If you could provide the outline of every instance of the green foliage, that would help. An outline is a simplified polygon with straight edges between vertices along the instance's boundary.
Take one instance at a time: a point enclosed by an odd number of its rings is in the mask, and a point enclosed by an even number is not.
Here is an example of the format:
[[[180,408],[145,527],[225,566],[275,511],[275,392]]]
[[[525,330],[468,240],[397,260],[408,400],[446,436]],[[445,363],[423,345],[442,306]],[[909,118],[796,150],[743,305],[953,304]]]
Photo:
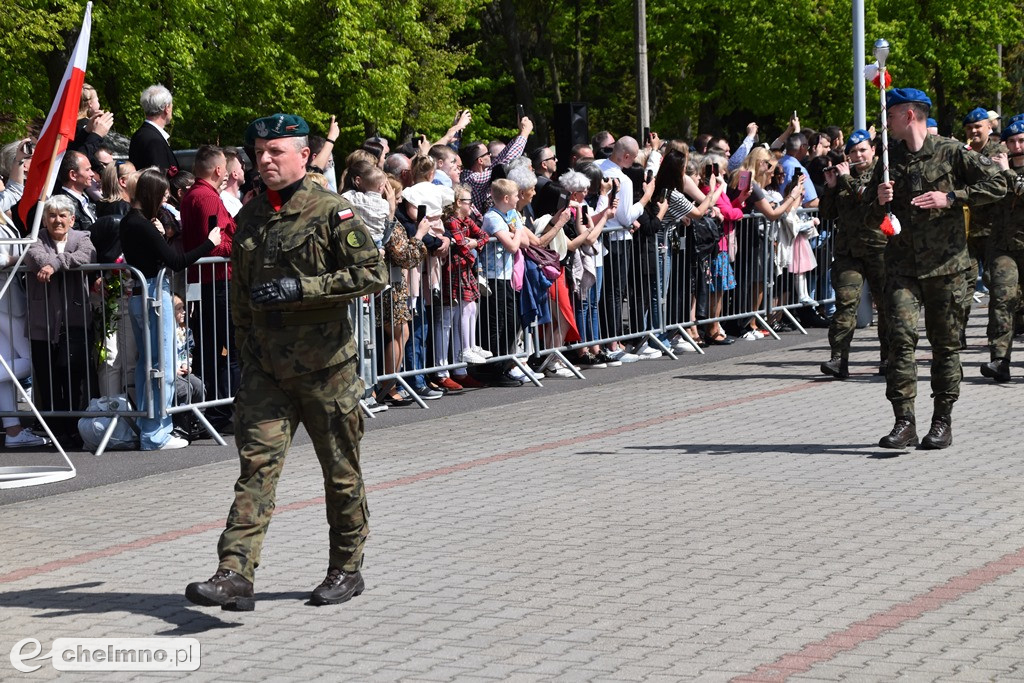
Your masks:
[[[149,84],[163,82],[175,94],[174,144],[183,147],[216,141],[237,145],[249,120],[279,110],[300,113],[322,134],[332,113],[338,115],[342,133],[339,149],[351,148],[374,130],[398,140],[414,132],[440,136],[461,107],[472,107],[475,119],[464,135],[471,140],[513,135],[515,104],[524,104],[537,125],[537,139],[548,139],[554,105],[561,101],[588,101],[591,132],[606,128],[622,134],[636,130],[633,0],[232,0],[106,0],[95,5],[88,80],[98,88],[102,104],[116,113],[116,129],[129,135],[142,121],[137,95]],[[794,109],[807,126],[852,124],[853,67],[850,62],[850,6],[845,0],[791,0],[784,7],[766,0],[660,0],[647,6],[648,54],[653,127],[664,135],[690,137],[699,130],[739,136],[748,121],[757,120],[768,135],[781,128]],[[1000,88],[1008,113],[1024,108],[1024,10],[1018,1],[997,0],[983,11],[951,0],[867,0],[867,42],[884,35],[892,45],[891,67],[897,85],[921,87],[932,95],[939,124],[957,131],[960,113],[979,104],[993,109]],[[15,0],[0,16],[0,139],[21,136],[29,123],[45,114],[77,33],[85,2],[68,0]],[[1008,46],[1001,78],[994,45]],[[868,116],[876,109],[869,86]]]

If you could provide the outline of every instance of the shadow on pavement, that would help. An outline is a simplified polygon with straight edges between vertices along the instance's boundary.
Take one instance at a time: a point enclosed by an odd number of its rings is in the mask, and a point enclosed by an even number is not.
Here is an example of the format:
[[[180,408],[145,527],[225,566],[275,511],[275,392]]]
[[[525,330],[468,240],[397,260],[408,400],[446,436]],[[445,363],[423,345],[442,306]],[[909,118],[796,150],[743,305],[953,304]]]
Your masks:
[[[182,594],[110,592],[94,593],[82,590],[103,586],[104,582],[88,582],[74,585],[40,588],[0,593],[0,608],[24,608],[34,610],[33,617],[45,619],[88,614],[107,614],[113,612],[123,612],[161,619],[176,627],[153,634],[160,636],[191,635],[217,629],[239,627],[240,623],[226,622],[214,615],[191,608]]]
[[[626,450],[639,451],[663,451],[670,450],[688,454],[715,455],[738,454],[748,453],[762,455],[766,452],[818,455],[850,455],[882,459],[894,457],[904,451],[896,451],[881,449],[875,443],[861,445],[805,444],[764,444],[746,443],[744,444],[677,444],[634,446],[625,446]],[[606,452],[580,452],[579,455],[608,455],[613,454]]]

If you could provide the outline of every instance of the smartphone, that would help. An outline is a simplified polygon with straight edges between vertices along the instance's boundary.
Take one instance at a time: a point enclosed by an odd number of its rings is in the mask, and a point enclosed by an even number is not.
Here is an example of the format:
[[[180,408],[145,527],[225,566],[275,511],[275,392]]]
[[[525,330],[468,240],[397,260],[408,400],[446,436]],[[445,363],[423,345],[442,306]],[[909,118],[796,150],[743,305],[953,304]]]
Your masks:
[[[426,217],[427,208],[426,205],[418,205],[417,210],[417,214],[416,221],[417,225],[423,221]]]
[[[712,166],[713,173],[716,177],[720,175],[720,168],[718,163],[713,163]]]
[[[751,179],[752,175],[750,171],[745,170],[741,170],[738,176],[737,189],[741,192],[745,192],[751,190]]]
[[[589,204],[583,203],[580,208],[582,212],[582,216],[583,222],[587,221],[589,213]]]
[[[667,200],[668,196],[669,188],[662,188],[656,196],[656,203],[660,203]]]
[[[522,119],[526,117],[525,108],[520,104],[516,104],[516,114],[517,116],[516,123],[517,127],[522,120]]]
[[[803,171],[802,167],[797,166],[794,170],[793,175],[794,177],[798,177],[803,175]]]
[[[645,127],[643,130],[643,134],[645,143],[649,143],[651,140],[651,131],[649,127]]]
[[[618,189],[618,182],[613,179],[612,182],[612,187],[608,195],[609,207],[613,203],[616,197]]]
[[[568,205],[569,201],[569,197],[568,193],[564,192],[559,192],[559,195],[554,212],[552,215],[556,217],[565,210]]]
[[[793,110],[792,119],[790,120],[794,120],[798,118],[797,111],[795,110]]]
[[[208,217],[207,223],[208,233],[217,227],[217,215],[212,215]]]
[[[648,169],[646,172],[645,179],[645,183],[649,183],[653,178],[653,170]]]

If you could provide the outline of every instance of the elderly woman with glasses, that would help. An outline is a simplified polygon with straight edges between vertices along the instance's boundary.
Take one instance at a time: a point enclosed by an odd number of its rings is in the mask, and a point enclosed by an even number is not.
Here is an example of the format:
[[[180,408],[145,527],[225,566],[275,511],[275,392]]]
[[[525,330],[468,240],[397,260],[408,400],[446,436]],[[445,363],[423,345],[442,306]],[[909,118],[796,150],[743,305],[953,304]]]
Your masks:
[[[89,304],[89,294],[93,278],[91,274],[76,269],[95,261],[96,251],[87,232],[71,230],[75,220],[75,201],[66,195],[55,195],[44,203],[42,221],[46,229],[28,250],[25,261],[31,273],[26,282],[28,297],[28,325],[31,350],[36,405],[40,410],[64,412],[84,409],[88,392],[86,386],[91,365],[90,350],[92,346],[90,338],[91,312]],[[62,445],[79,445],[76,417],[60,417],[50,422],[54,433]]]

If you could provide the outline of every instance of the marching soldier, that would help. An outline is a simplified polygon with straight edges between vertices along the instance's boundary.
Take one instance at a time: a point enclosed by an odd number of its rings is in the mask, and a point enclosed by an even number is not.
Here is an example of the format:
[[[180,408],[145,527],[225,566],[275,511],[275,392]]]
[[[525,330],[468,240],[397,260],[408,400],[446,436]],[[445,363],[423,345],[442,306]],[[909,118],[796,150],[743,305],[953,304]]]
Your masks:
[[[990,256],[988,252],[988,243],[1002,212],[1000,202],[987,205],[969,207],[968,248],[973,275],[968,277],[963,304],[965,324],[969,317],[979,270],[981,271],[984,284],[988,287],[990,276]],[[992,133],[992,122],[986,109],[979,107],[974,109],[965,116],[963,122],[967,143],[972,150],[991,159],[996,155],[1006,153],[1006,148]],[[961,340],[962,346],[966,345],[966,324]]]
[[[989,319],[987,332],[991,357],[991,361],[982,365],[981,374],[998,382],[1010,381],[1010,360],[1015,314],[1021,303],[1021,276],[1024,272],[1024,120],[1017,119],[1003,129],[1001,137],[1009,152],[995,155],[992,159],[1008,183],[1009,191],[1004,199],[997,205],[1000,210],[994,230],[990,238],[990,271],[989,282],[990,294]]]
[[[363,431],[363,417],[356,405],[364,390],[357,373],[356,350],[348,308],[352,299],[384,289],[389,274],[369,233],[345,200],[306,179],[308,124],[298,116],[279,114],[255,120],[246,131],[246,143],[255,147],[257,167],[268,191],[247,203],[237,215],[232,258],[231,310],[240,344],[242,375],[236,402],[235,437],[241,468],[226,526],[218,546],[219,570],[208,581],[188,584],[185,597],[197,604],[233,610],[253,610],[253,578],[275,502],[276,487],[290,442],[300,422],[304,423],[323,471],[330,544],[328,576],[312,593],[312,604],[341,603],[362,592],[364,585],[360,570],[368,527],[368,511],[359,460],[359,444]]]
[[[941,449],[952,445],[952,405],[958,398],[962,373],[959,356],[960,335],[965,322],[962,301],[970,269],[963,205],[975,206],[995,202],[1006,194],[1006,182],[989,159],[954,141],[928,135],[925,125],[932,103],[924,92],[914,89],[893,89],[887,93],[888,124],[895,141],[890,156],[890,182],[882,183],[882,164],[877,164],[865,198],[869,200],[875,220],[881,221],[889,209],[898,219],[903,231],[891,238],[885,252],[886,272],[886,314],[889,318],[890,339],[886,394],[893,407],[895,422],[892,431],[878,442],[881,447],[902,449],[917,443],[915,404],[917,389],[916,351],[920,311],[924,308],[926,332],[932,348],[931,377],[933,408],[931,427],[921,444],[925,448]]]
[[[836,308],[829,325],[829,342],[831,349],[831,359],[820,366],[821,373],[841,379],[849,377],[848,359],[864,282],[867,281],[878,311],[878,335],[880,346],[880,374],[884,374],[888,359],[888,321],[884,313],[884,250],[888,241],[862,198],[863,190],[872,177],[876,161],[873,145],[868,131],[861,129],[852,132],[844,145],[848,160],[826,170],[826,188],[821,205],[822,218],[836,220],[837,224],[834,260],[831,266],[831,281],[836,295]]]

